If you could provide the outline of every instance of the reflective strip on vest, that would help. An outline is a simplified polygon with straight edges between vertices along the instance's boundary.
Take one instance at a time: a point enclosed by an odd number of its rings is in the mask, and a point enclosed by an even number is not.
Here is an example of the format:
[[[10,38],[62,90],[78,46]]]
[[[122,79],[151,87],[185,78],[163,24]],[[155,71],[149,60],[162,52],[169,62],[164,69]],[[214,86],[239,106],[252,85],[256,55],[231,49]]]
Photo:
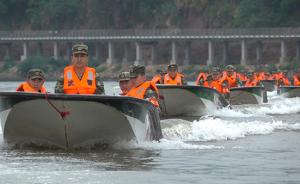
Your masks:
[[[93,80],[94,78],[94,76],[92,72],[90,70],[88,73],[88,80]]]
[[[67,79],[70,80],[72,79],[72,72],[71,71],[67,71]]]

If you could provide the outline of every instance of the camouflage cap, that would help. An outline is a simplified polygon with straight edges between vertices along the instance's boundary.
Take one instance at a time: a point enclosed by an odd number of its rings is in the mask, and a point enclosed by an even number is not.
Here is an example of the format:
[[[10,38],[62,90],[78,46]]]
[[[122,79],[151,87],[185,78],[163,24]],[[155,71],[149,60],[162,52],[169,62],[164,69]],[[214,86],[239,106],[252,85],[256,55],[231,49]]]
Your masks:
[[[227,70],[235,70],[235,67],[232,65],[228,65],[224,68]]]
[[[138,76],[139,74],[141,75],[145,75],[145,66],[139,65],[132,65],[130,68],[130,78],[134,78]]]
[[[169,65],[168,66],[168,70],[172,69],[176,69],[177,70],[178,69],[178,65],[176,64],[171,64]]]
[[[254,75],[254,71],[248,71],[247,74],[247,76],[253,76]]]
[[[130,73],[128,72],[121,72],[119,75],[119,81],[129,81],[130,79]]]
[[[80,53],[88,55],[88,46],[82,43],[78,44],[73,45],[72,50],[72,54],[76,54]]]
[[[39,78],[41,79],[45,79],[45,77],[43,71],[40,69],[32,69],[28,71],[27,76],[28,79],[35,79]]]
[[[163,75],[167,74],[167,71],[162,71],[158,74]]]
[[[211,70],[212,73],[216,73],[220,72],[220,68],[218,67],[213,67]]]

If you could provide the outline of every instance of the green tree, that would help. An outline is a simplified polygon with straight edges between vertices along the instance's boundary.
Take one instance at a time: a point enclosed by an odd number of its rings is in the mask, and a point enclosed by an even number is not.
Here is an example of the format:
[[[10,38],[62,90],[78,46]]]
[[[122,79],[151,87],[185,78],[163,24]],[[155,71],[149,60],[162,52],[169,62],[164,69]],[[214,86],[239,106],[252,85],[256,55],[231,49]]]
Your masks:
[[[81,12],[82,8],[80,0],[63,0],[65,1],[57,0],[29,0],[28,5],[29,6],[26,12],[28,16],[33,29],[68,29],[76,27],[82,23],[81,16]]]

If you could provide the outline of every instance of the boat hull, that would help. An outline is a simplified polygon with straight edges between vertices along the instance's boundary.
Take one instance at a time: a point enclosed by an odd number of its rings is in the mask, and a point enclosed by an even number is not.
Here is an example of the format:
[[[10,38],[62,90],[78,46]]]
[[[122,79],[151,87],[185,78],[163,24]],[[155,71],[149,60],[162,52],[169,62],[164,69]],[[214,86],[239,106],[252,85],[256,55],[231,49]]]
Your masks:
[[[213,89],[200,86],[181,86],[161,85],[157,85],[158,89],[159,89],[160,99],[159,101],[161,110],[161,119],[172,118],[180,118],[189,120],[200,117],[207,114],[208,110],[227,106],[228,104],[222,95]]]
[[[133,140],[142,141],[157,140],[162,137],[157,110],[149,103],[143,100],[126,97],[87,96],[83,98],[79,95],[50,95],[46,97],[39,94],[28,94],[20,93],[6,94],[0,93],[1,120],[4,139],[7,143],[22,144],[45,145],[54,146],[67,149],[72,148],[89,147],[98,144],[113,144],[120,141],[126,141]]]
[[[289,98],[300,97],[300,86],[282,86],[280,87],[279,88],[279,94],[284,97]]]
[[[230,94],[229,103],[232,105],[253,104],[259,104],[266,103],[267,101],[267,94],[264,88],[265,87],[239,87],[237,88],[231,88],[230,90]]]
[[[266,91],[276,91],[277,90],[276,85],[276,80],[261,80],[261,82],[263,85]]]

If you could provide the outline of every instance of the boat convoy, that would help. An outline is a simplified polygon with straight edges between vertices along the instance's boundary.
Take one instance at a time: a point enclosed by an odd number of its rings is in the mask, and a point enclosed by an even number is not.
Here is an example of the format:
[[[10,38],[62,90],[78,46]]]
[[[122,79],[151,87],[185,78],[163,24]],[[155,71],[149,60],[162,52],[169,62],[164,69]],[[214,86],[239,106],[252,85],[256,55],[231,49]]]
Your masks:
[[[188,85],[184,78],[184,75],[178,72],[178,66],[174,64],[169,65],[167,72],[160,72],[150,81],[146,81],[145,67],[139,65],[130,67],[130,72],[122,72],[119,76],[120,95],[110,96],[104,94],[104,88],[94,69],[86,66],[87,60],[87,45],[79,44],[72,48],[73,53],[72,60],[73,64],[65,68],[63,77],[58,80],[55,87],[55,93],[48,93],[43,85],[45,79],[42,71],[38,69],[33,69],[28,72],[27,81],[21,84],[15,92],[0,92],[0,113],[3,136],[6,143],[14,145],[33,145],[71,149],[91,147],[99,145],[110,145],[124,141],[159,141],[162,137],[160,119],[167,119],[172,118],[190,120],[196,120],[203,116],[208,115],[217,109],[238,105],[268,103],[267,91],[276,91],[284,97],[300,97],[300,71],[294,74],[292,83],[283,71],[272,74],[264,72],[259,73],[250,70],[247,74],[236,72],[234,66],[228,65],[224,71],[214,67],[208,73],[200,72],[194,85]]]
[[[57,147],[65,149],[69,149],[94,146],[98,144],[113,144],[122,141],[128,141],[132,140],[141,141],[147,141],[158,140],[162,138],[162,134],[160,124],[160,119],[177,118],[192,120],[208,114],[207,112],[230,105],[253,104],[267,103],[266,91],[264,87],[239,87],[230,89],[230,96],[227,100],[221,93],[214,89],[208,87],[192,85],[160,85],[156,85],[159,91],[159,109],[146,100],[123,96],[83,95],[49,94],[41,94],[22,92],[0,92],[0,102],[1,120],[4,139],[7,143],[19,145],[25,144],[40,145],[47,145],[51,147]],[[300,96],[300,87],[292,86],[278,87],[280,94],[286,97],[293,97]]]

